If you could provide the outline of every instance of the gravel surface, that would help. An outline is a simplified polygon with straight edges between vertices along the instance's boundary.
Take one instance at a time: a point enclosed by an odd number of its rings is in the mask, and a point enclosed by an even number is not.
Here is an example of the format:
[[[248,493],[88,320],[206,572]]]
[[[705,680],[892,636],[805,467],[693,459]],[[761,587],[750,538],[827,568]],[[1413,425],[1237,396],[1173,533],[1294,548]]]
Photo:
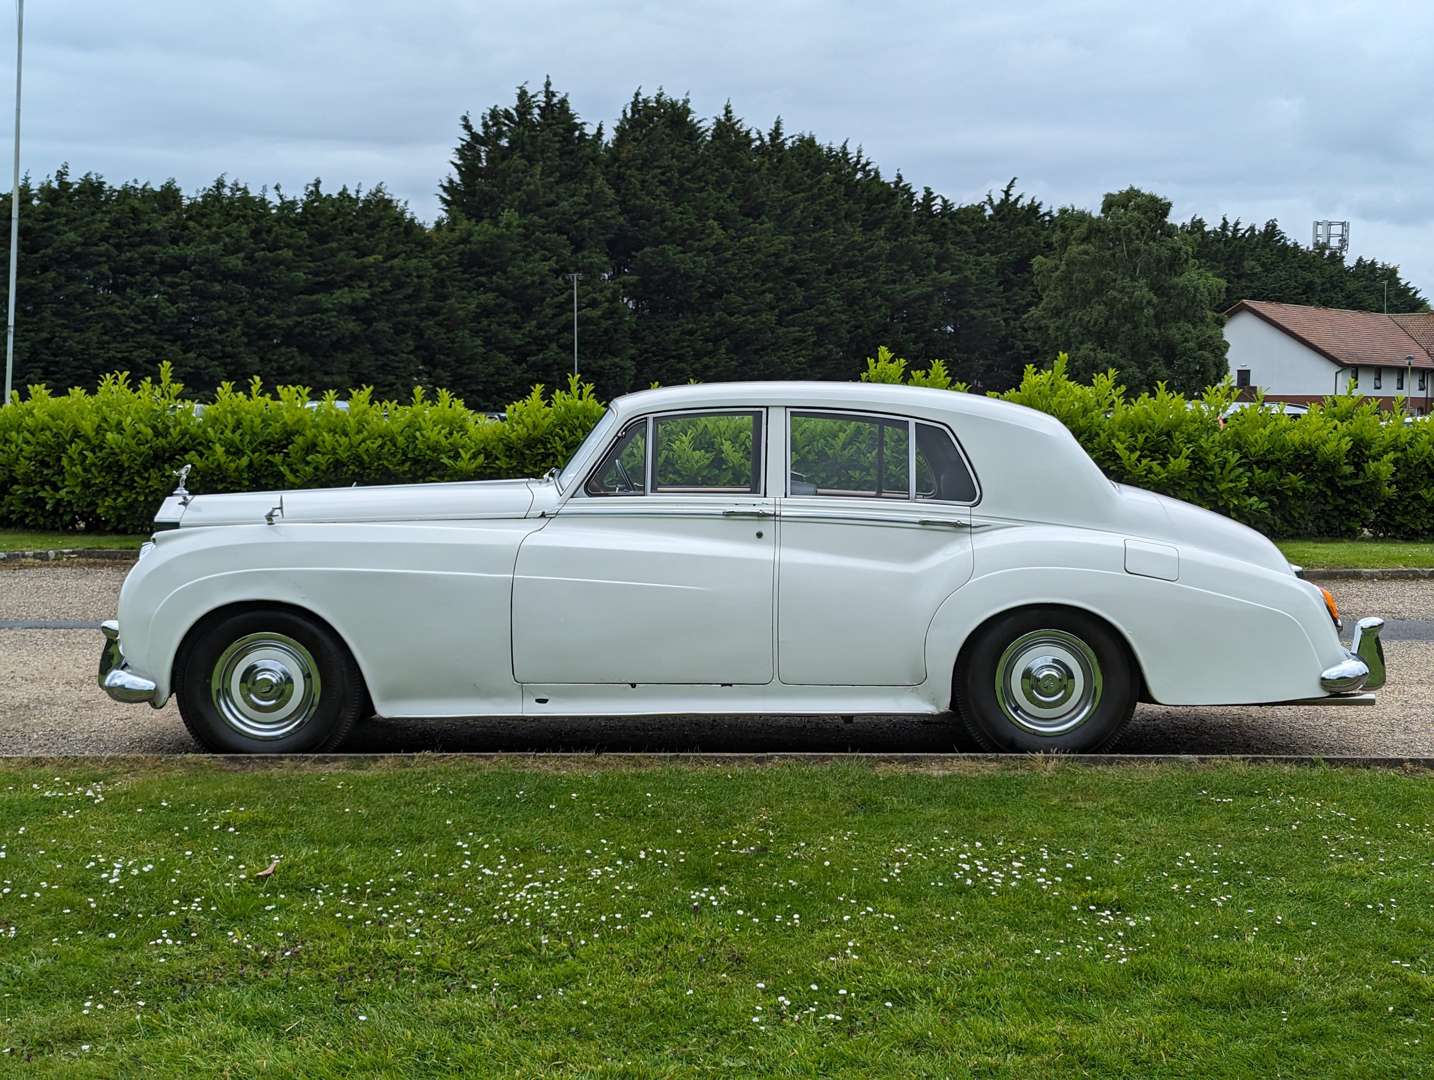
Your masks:
[[[428,721],[371,721],[359,728],[346,748],[356,752],[435,751],[803,751],[946,752],[961,744],[960,732],[947,720],[934,718],[790,718],[754,717]],[[1124,753],[1274,754],[1434,756],[1434,640],[1395,640],[1385,643],[1391,677],[1375,707],[1187,708],[1142,706],[1117,749]],[[94,630],[0,630],[0,754],[184,753],[195,749],[172,703],[161,710],[115,704],[94,685],[100,638]],[[99,620],[111,617],[126,565],[69,563],[0,568],[0,620]],[[1344,611],[1410,620],[1434,620],[1434,581],[1337,581],[1331,584]]]
[[[114,617],[120,587],[131,565],[125,562],[75,562],[62,563],[0,563],[0,620],[35,619],[89,619],[97,622]]]
[[[1346,622],[1346,629],[1350,628],[1349,616],[1377,615],[1389,619],[1434,619],[1434,579],[1369,580],[1363,579],[1341,579],[1321,583],[1330,589]]]

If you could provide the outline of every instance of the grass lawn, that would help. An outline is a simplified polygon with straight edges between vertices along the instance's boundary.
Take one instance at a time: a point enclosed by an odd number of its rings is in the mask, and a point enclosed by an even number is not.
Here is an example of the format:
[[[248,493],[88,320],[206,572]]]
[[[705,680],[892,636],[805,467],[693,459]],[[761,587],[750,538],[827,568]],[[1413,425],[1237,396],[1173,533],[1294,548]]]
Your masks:
[[[1372,540],[1288,540],[1277,542],[1280,549],[1290,561],[1302,566],[1329,568],[1365,568],[1434,567],[1434,543]]]
[[[0,530],[0,551],[46,550],[57,549],[136,549],[147,540],[148,536],[117,534],[98,534],[78,532],[39,532],[8,530]]]
[[[520,768],[443,760],[241,767],[196,761],[0,765],[0,1069],[28,1076],[608,1075],[1394,1076],[1434,1071],[1434,778],[1388,772],[1276,767],[1084,767],[1055,764],[968,765],[946,774],[862,765],[612,767],[579,760]]]

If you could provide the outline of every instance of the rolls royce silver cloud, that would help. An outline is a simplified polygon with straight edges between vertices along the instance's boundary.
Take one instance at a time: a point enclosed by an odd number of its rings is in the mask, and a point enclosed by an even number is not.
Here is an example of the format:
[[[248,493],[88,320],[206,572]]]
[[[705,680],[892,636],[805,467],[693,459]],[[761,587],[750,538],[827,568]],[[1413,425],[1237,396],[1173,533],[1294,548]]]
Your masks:
[[[363,718],[728,714],[955,714],[979,745],[993,751],[1095,751],[1113,744],[1140,701],[1185,706],[1248,704],[1370,704],[1385,678],[1379,618],[1361,619],[1346,647],[1333,597],[1300,575],[1264,536],[1213,513],[1108,480],[1059,421],[1021,406],[944,390],[869,384],[751,383],[681,386],[619,397],[563,468],[538,479],[209,495],[178,490],[159,510],[155,533],[122,586],[117,621],[106,623],[98,682],[113,699],[161,706],[173,695],[186,726],[203,747],[224,752],[320,751],[336,747]]]

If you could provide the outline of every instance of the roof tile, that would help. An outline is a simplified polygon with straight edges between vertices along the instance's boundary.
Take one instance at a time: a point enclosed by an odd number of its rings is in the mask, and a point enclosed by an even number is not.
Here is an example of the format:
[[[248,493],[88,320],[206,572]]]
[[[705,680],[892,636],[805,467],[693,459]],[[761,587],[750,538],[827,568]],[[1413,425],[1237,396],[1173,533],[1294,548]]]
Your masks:
[[[1434,313],[1387,314],[1263,301],[1242,300],[1227,311],[1227,317],[1247,310],[1332,360],[1343,365],[1405,367],[1407,357],[1413,356],[1412,367],[1434,369]]]

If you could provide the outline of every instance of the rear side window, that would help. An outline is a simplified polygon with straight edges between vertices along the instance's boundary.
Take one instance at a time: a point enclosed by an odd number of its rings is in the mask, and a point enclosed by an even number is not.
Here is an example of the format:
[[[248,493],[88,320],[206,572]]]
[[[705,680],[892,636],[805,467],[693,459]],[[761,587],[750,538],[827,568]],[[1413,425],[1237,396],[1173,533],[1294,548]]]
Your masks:
[[[790,415],[790,459],[788,491],[791,496],[827,496],[970,503],[978,497],[975,482],[951,434],[941,425],[901,418],[793,411]]]
[[[974,502],[977,496],[976,484],[950,434],[943,427],[918,421],[915,425],[916,433],[916,474],[915,497],[919,500],[951,502]]]
[[[866,497],[904,500],[910,498],[910,421],[856,415],[795,412],[791,414],[791,456],[789,486],[791,495],[819,495],[843,497]]]

